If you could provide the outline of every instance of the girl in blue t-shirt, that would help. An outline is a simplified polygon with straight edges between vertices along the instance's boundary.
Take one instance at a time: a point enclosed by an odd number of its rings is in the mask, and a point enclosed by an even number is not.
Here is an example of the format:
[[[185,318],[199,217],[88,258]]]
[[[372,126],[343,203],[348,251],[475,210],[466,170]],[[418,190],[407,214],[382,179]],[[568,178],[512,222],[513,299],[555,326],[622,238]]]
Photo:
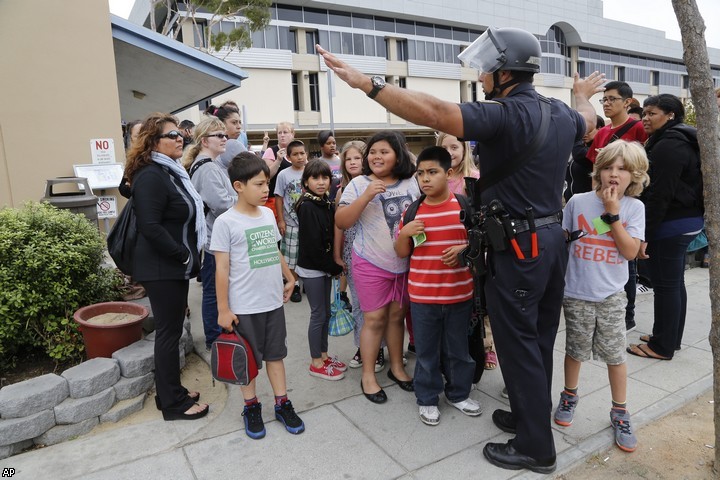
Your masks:
[[[381,131],[370,137],[363,155],[362,175],[353,179],[343,191],[335,218],[337,226],[343,229],[356,228],[352,256],[353,278],[364,320],[360,338],[360,352],[362,358],[374,358],[378,351],[383,337],[387,340],[390,363],[388,377],[406,391],[413,391],[412,378],[405,372],[402,355],[404,333],[403,320],[408,303],[407,286],[408,261],[396,255],[393,245],[402,214],[409,204],[419,197],[419,188],[413,176],[415,168],[402,136],[394,131]],[[388,398],[377,382],[373,362],[363,362],[361,389],[369,400],[375,403],[384,403]]]

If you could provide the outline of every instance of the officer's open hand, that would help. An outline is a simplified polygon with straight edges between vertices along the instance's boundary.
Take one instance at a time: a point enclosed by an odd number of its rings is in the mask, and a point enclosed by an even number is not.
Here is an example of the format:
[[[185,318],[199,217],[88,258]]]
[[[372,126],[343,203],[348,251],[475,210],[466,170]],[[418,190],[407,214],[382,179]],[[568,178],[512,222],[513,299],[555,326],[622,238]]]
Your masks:
[[[602,86],[605,82],[605,74],[595,71],[582,80],[577,72],[574,76],[573,92],[577,96],[581,96],[588,100],[597,93],[604,91],[606,89]]]
[[[369,83],[368,77],[362,73],[336,57],[324,49],[320,45],[316,45],[316,50],[318,54],[322,56],[327,66],[340,78],[353,88],[360,88],[364,82]]]

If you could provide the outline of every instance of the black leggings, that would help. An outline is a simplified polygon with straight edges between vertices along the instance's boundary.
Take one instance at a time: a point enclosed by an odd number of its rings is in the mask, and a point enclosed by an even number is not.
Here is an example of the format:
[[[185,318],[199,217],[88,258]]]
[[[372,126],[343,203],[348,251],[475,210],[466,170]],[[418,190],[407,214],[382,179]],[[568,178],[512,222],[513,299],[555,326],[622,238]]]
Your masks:
[[[179,343],[182,333],[189,284],[189,280],[159,280],[142,282],[147,292],[151,305],[155,322],[155,341],[154,350],[156,391],[161,409],[181,413],[191,408],[194,402],[188,396],[188,391],[181,385],[179,359]]]

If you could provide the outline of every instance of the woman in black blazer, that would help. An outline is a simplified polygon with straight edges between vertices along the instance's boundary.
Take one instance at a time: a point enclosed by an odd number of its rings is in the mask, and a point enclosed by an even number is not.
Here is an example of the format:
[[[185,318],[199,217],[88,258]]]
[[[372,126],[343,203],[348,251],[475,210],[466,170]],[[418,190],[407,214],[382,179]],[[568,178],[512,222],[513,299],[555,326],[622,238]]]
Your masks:
[[[208,404],[198,404],[199,392],[189,392],[180,384],[179,343],[182,332],[189,279],[197,276],[200,266],[199,253],[205,242],[205,225],[202,200],[190,181],[188,174],[177,161],[183,154],[183,140],[176,117],[156,112],[144,120],[137,140],[128,153],[126,172],[131,188],[139,234],[134,257],[133,278],[145,286],[153,311],[156,327],[154,356],[155,360],[156,402],[165,420],[196,419],[205,416],[209,410]]]

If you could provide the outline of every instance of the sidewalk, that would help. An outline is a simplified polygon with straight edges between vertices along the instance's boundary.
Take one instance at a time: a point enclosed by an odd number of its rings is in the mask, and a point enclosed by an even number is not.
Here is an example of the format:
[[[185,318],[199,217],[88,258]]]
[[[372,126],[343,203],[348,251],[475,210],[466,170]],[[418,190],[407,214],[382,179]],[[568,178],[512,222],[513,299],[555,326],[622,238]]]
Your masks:
[[[470,394],[484,406],[483,416],[470,418],[440,400],[441,424],[433,428],[420,423],[413,394],[402,391],[387,378],[387,368],[377,375],[390,400],[382,406],[370,403],[360,394],[360,370],[349,369],[344,380],[335,383],[308,376],[309,359],[306,333],[309,310],[305,295],[301,304],[286,304],[289,355],[286,361],[289,396],[307,426],[305,434],[290,436],[274,418],[272,392],[264,372],[258,378],[258,398],[263,402],[267,436],[259,441],[252,440],[243,432],[242,399],[238,387],[229,388],[225,404],[211,404],[211,413],[204,419],[188,422],[164,422],[158,411],[146,422],[95,434],[91,433],[68,442],[28,452],[0,461],[0,468],[15,468],[15,479],[41,479],[209,479],[230,476],[263,479],[337,479],[341,478],[394,479],[483,478],[494,479],[543,477],[525,470],[512,471],[496,468],[483,459],[482,448],[487,441],[503,442],[512,437],[493,426],[490,413],[509,404],[500,394],[503,384],[499,370],[485,372],[479,388]],[[628,402],[636,429],[667,414],[712,388],[712,357],[708,339],[711,318],[707,269],[687,269],[688,311],[683,346],[671,362],[643,359],[628,355]],[[582,398],[572,427],[564,428],[554,425],[558,468],[555,476],[613,443],[608,417],[610,394],[605,365],[594,361],[583,365],[581,375]],[[628,335],[628,341],[634,343],[652,328],[652,295],[637,296],[636,316],[637,330]],[[196,350],[202,356],[206,356],[200,314],[200,284],[192,281],[190,299]],[[561,392],[565,334],[562,322],[556,343],[553,392]],[[346,361],[355,353],[351,335],[330,340],[330,351]],[[642,455],[643,437],[639,438],[639,450],[632,455]],[[410,357],[408,372],[412,372],[414,357]]]

